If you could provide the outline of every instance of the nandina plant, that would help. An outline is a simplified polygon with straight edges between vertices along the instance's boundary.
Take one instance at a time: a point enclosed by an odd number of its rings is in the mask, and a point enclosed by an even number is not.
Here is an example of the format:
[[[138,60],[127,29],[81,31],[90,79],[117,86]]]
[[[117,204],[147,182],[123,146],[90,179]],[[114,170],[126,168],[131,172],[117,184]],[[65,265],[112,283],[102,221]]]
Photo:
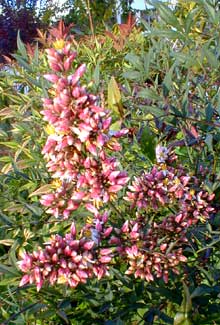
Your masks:
[[[129,129],[123,128],[117,131],[111,131],[111,118],[107,109],[99,105],[99,98],[87,91],[86,86],[80,86],[80,79],[85,72],[85,64],[80,65],[74,73],[70,73],[76,54],[71,48],[71,42],[66,39],[65,27],[63,35],[54,41],[54,47],[46,50],[50,67],[52,71],[44,76],[51,84],[50,98],[43,98],[43,108],[42,113],[51,131],[42,152],[47,162],[47,167],[53,180],[50,193],[42,195],[40,203],[47,208],[47,212],[62,222],[67,219],[71,221],[71,231],[63,235],[53,235],[43,247],[31,252],[22,251],[20,255],[19,268],[25,273],[19,285],[35,283],[39,291],[43,285],[60,284],[75,287],[81,283],[86,283],[89,278],[97,277],[98,280],[108,275],[115,263],[124,265],[124,274],[131,275],[148,282],[153,281],[157,278],[162,278],[165,283],[169,283],[169,274],[185,275],[178,265],[188,262],[184,250],[190,243],[187,233],[188,228],[206,220],[214,210],[210,203],[214,196],[203,189],[201,182],[178,163],[178,159],[172,151],[165,147],[157,146],[156,155],[157,161],[153,167],[134,177],[129,177],[117,157],[112,154],[122,150],[117,138],[124,137],[129,133]],[[84,220],[76,231],[77,213],[72,213],[80,208],[86,209],[90,215],[90,221]],[[115,213],[111,220],[111,213],[113,208]],[[120,206],[124,200],[123,213]]]
[[[212,177],[201,163],[197,172],[186,154],[187,149],[196,158],[200,149],[198,143],[194,147],[191,143],[194,137],[200,141],[197,126],[205,120],[198,121],[197,125],[182,125],[184,119],[179,117],[175,128],[167,106],[163,107],[163,116],[149,122],[150,133],[145,123],[139,126],[136,121],[145,115],[151,104],[155,113],[155,106],[146,99],[144,104],[136,95],[141,86],[151,96],[152,79],[143,86],[138,78],[134,81],[133,97],[127,88],[128,95],[123,104],[131,103],[131,109],[120,106],[122,113],[115,129],[115,115],[107,110],[102,97],[94,96],[84,64],[79,66],[80,56],[76,57],[74,42],[61,33],[52,42],[47,52],[49,68],[45,65],[43,74],[50,83],[44,91],[44,98],[39,110],[47,123],[46,131],[49,135],[42,148],[51,183],[42,187],[30,196],[36,199],[35,204],[48,212],[44,217],[43,231],[36,227],[37,217],[30,228],[32,233],[25,232],[25,242],[15,247],[21,246],[18,265],[23,274],[14,274],[21,287],[13,293],[17,299],[22,298],[14,317],[3,315],[9,322],[23,314],[31,321],[31,310],[37,318],[57,322],[88,324],[125,322],[129,324],[138,322],[175,324],[187,323],[211,323],[211,310],[215,315],[219,291],[217,265],[218,231],[216,227],[218,209],[213,192],[203,180]],[[178,101],[176,92],[174,98],[169,94],[169,103]],[[10,260],[5,267],[15,260],[10,251]],[[163,52],[164,63],[170,61]],[[160,79],[165,73],[162,64]],[[181,138],[185,131],[187,135],[185,141]],[[15,272],[12,267],[8,267],[8,272]],[[166,135],[158,140],[160,132]],[[156,73],[152,66],[151,77]],[[168,105],[166,91],[164,102]],[[128,153],[133,163],[128,162]],[[154,130],[158,138],[152,136]],[[151,151],[147,145],[150,141]],[[112,88],[116,82],[111,82]],[[203,133],[208,131],[203,127]],[[38,198],[37,194],[44,194]]]

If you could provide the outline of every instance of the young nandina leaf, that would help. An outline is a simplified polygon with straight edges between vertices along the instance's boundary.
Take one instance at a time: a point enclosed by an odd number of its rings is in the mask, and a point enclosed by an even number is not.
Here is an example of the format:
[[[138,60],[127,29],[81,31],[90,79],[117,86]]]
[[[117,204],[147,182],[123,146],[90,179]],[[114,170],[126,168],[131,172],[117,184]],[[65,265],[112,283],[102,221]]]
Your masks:
[[[110,81],[108,85],[108,107],[118,116],[123,117],[124,115],[122,102],[121,95],[118,85],[114,77],[112,76]]]

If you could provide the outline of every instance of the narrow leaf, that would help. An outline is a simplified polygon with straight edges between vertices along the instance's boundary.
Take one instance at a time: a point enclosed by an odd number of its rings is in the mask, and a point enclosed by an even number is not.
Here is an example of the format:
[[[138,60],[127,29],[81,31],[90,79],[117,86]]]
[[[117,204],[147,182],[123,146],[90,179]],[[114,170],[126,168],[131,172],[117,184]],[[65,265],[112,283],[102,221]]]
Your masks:
[[[125,116],[124,115],[122,102],[121,98],[121,94],[117,83],[114,77],[112,76],[110,81],[108,85],[108,107],[117,115],[121,117]]]
[[[30,197],[38,195],[46,194],[51,191],[51,184],[48,184],[44,185],[39,188],[30,194],[29,197]]]
[[[28,60],[28,57],[25,45],[24,44],[21,39],[20,34],[20,30],[18,31],[17,40],[17,47],[20,53],[24,59]]]

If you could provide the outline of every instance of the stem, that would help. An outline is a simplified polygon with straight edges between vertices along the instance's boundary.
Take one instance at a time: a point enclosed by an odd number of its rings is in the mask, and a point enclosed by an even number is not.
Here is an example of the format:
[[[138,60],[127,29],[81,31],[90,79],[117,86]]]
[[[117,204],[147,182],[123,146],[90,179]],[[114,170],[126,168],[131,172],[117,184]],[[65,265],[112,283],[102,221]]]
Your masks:
[[[86,0],[86,7],[89,17],[90,28],[92,33],[92,37],[95,38],[94,27],[93,21],[92,17],[90,4],[90,0]]]
[[[115,211],[119,216],[123,218],[121,211],[119,211],[111,201],[108,202],[109,204],[113,209],[114,211],[115,209]]]

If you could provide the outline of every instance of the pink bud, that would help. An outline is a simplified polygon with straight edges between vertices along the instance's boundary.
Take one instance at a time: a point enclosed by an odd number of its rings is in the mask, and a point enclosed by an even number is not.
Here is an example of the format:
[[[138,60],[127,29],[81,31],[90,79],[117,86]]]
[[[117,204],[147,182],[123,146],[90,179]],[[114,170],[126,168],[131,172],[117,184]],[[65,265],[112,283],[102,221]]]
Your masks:
[[[49,277],[49,281],[51,284],[51,285],[55,284],[55,283],[57,280],[57,272],[54,270],[53,270],[50,275]]]
[[[59,259],[57,254],[56,253],[54,254],[53,255],[51,260],[55,263],[57,263],[58,259]]]
[[[86,209],[95,215],[95,216],[98,215],[98,211],[96,207],[93,205],[89,203],[86,204]]]
[[[108,118],[103,121],[103,130],[104,130],[108,129],[110,125],[112,120],[111,117]]]
[[[65,61],[64,64],[64,70],[67,71],[70,69],[72,63],[76,56],[76,53],[71,54]]]
[[[65,259],[63,257],[60,261],[60,266],[65,269],[67,267],[67,263]]]
[[[61,72],[63,69],[61,64],[53,63],[49,63],[49,65],[52,70],[56,72]]]
[[[126,221],[123,225],[121,229],[122,232],[124,233],[128,233],[129,231],[129,222],[127,219]]]
[[[72,86],[75,86],[84,73],[86,69],[86,65],[84,64],[82,64],[75,72],[72,77],[71,84],[72,82]]]
[[[75,237],[76,233],[76,229],[74,221],[71,225],[70,231],[72,236]]]
[[[39,292],[43,284],[43,280],[41,279],[40,278],[39,282],[36,283],[36,288],[38,292]]]
[[[105,264],[110,262],[112,258],[109,256],[101,256],[99,260],[100,260],[101,263]]]
[[[105,238],[108,237],[111,233],[113,229],[113,227],[110,227],[106,229],[105,230],[103,233],[103,237]]]
[[[108,190],[109,190],[109,192],[115,193],[121,190],[123,187],[122,185],[113,185],[111,186],[110,186]]]
[[[112,253],[112,249],[110,248],[102,248],[104,249],[100,249],[100,254],[103,255],[108,255]]]
[[[81,270],[76,270],[76,274],[81,278],[83,278],[87,279],[88,277],[88,275],[85,271]]]
[[[44,77],[46,79],[52,83],[58,83],[56,82],[60,79],[59,78],[57,75],[53,74],[45,74]]]
[[[114,236],[110,238],[109,243],[109,244],[114,245],[120,245],[121,244],[120,239]]]
[[[35,280],[36,282],[40,282],[41,280],[41,275],[39,267],[35,267],[34,270],[34,274]]]
[[[95,243],[93,242],[95,241],[87,241],[83,246],[84,249],[87,250],[91,250],[93,247]]]
[[[167,244],[165,243],[160,245],[160,249],[163,253],[166,249],[167,247]]]
[[[29,283],[29,279],[30,279],[29,275],[24,275],[21,280],[19,284],[19,286],[23,286],[28,283]]]

